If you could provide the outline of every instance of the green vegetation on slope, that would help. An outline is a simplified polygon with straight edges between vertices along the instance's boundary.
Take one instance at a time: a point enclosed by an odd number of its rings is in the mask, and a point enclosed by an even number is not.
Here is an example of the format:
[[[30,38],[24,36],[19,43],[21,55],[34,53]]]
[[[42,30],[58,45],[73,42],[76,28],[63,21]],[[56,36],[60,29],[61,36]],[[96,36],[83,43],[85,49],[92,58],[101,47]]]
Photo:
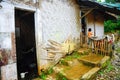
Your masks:
[[[105,32],[115,32],[116,30],[120,30],[120,20],[108,20],[104,22]]]

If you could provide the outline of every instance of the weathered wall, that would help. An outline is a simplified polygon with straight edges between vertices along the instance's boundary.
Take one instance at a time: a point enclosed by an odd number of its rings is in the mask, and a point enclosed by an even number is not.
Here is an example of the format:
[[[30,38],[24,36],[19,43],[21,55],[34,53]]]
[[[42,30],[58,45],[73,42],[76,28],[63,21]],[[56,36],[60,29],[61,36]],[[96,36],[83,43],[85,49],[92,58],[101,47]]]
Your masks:
[[[0,48],[1,52],[0,55],[2,56],[0,56],[3,62],[2,63],[3,66],[0,67],[1,69],[1,80],[13,80],[17,79],[17,73],[16,62],[15,64],[16,60],[15,47],[15,33],[14,18],[14,7],[13,5],[8,3],[7,3],[4,2],[0,3],[2,6],[2,8],[0,10]]]
[[[32,8],[28,6],[26,6],[16,3],[4,2],[0,3],[3,7],[0,11],[0,31],[1,33],[4,32],[11,35],[11,37],[6,37],[9,39],[7,43],[5,43],[10,49],[12,55],[14,54],[13,58],[14,57],[16,57],[15,54],[15,26],[14,13],[15,7],[28,10],[32,10],[35,11],[35,25],[36,47],[37,51],[38,67],[38,71],[40,68],[40,66],[48,64],[47,60],[42,60],[46,58],[47,58],[47,53],[46,51],[42,49],[48,42],[49,39],[53,40],[60,43],[64,42],[69,36],[71,36],[77,40],[79,40],[80,29],[79,12],[80,11],[77,5],[74,1],[75,0],[42,0],[39,9]],[[1,67],[2,71],[1,75],[3,75],[1,80],[15,80],[15,78],[17,79],[16,63],[13,62],[15,62],[14,60],[11,64],[7,65]],[[11,70],[12,71],[7,70],[10,66]],[[3,43],[1,43],[1,46],[3,46]],[[4,41],[5,37],[4,39],[1,39]],[[9,77],[9,79],[8,79],[8,75]],[[11,74],[9,75],[7,74]],[[3,36],[4,38],[4,35]],[[14,59],[15,61],[15,58]]]
[[[94,32],[95,31],[96,34],[94,35],[99,36],[103,36],[104,34],[104,18],[102,14],[98,13],[94,14],[92,13],[93,12],[89,13],[86,17],[87,22],[86,20],[87,23],[87,32],[89,27],[90,29],[91,27],[93,34]],[[95,30],[94,29],[94,25],[95,26]]]
[[[48,40],[53,40],[60,43],[64,42],[69,36],[73,36],[71,37],[74,38],[79,39],[80,29],[79,13],[79,11],[80,11],[77,5],[78,4],[76,4],[70,0],[68,1],[69,0],[62,1],[64,0],[51,0],[47,1],[49,0],[45,0],[41,1],[41,9],[40,7],[41,14],[43,34],[43,45],[45,45],[45,47],[48,42]],[[47,64],[47,60],[41,60],[42,59],[43,59],[47,58],[47,54],[46,51],[43,51],[43,53],[40,53],[40,55],[41,59],[40,60],[41,65],[46,64]],[[70,1],[72,2],[69,2]]]

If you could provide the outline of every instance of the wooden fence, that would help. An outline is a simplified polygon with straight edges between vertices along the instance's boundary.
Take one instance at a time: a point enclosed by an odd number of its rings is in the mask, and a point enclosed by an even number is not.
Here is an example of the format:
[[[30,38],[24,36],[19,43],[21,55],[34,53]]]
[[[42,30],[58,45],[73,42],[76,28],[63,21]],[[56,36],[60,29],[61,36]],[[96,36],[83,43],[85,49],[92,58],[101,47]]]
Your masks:
[[[90,43],[88,45],[88,37],[82,34],[80,36],[80,46],[83,47],[89,48],[92,52],[96,54],[107,55],[112,56],[113,48],[112,50],[113,45],[114,44],[110,43],[106,37],[102,38],[97,37],[93,37],[90,39]]]

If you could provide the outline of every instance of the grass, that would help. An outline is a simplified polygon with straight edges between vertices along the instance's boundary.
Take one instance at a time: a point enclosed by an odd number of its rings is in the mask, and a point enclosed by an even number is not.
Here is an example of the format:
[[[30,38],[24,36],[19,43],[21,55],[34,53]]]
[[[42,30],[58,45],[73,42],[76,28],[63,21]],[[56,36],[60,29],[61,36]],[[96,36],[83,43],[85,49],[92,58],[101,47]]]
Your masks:
[[[79,52],[76,51],[74,52],[70,55],[67,56],[63,59],[68,60],[77,59],[81,57],[81,54],[80,56]]]
[[[47,70],[45,71],[42,71],[40,77],[39,78],[43,79],[41,80],[46,80],[47,76],[48,75],[53,73],[53,68],[52,67]]]
[[[119,53],[120,53],[120,46],[119,49],[118,47],[116,51]]]
[[[58,73],[56,79],[57,80],[69,80],[67,78],[60,73]]]
[[[107,65],[106,69],[104,71],[103,69],[97,73],[101,74],[99,75],[104,75],[104,74],[109,72],[114,69],[114,67],[109,60],[105,65]]]
[[[74,59],[79,59],[81,57],[81,53],[80,55],[79,52],[76,51],[71,54],[66,56],[58,62],[60,63],[58,64],[66,65],[67,66],[68,65],[67,61],[70,61]]]

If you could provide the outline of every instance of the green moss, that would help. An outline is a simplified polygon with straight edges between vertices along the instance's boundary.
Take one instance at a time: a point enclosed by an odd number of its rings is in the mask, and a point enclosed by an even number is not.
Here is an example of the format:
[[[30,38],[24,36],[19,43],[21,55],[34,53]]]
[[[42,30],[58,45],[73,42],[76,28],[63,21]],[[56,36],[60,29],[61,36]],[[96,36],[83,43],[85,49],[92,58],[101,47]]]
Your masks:
[[[47,76],[48,75],[53,73],[53,68],[51,66],[48,70],[44,71],[41,72],[40,78],[44,80],[46,80]]]
[[[59,64],[65,65],[68,66],[67,60],[68,61],[70,61],[74,59],[78,59],[82,56],[81,55],[79,52],[75,51],[71,54],[66,56],[62,59],[59,61]]]
[[[102,74],[104,74],[106,71],[107,73],[114,69],[114,66],[110,63],[112,62],[108,61],[102,65],[102,67],[103,69],[97,73]],[[105,68],[105,69],[104,70],[104,68]]]
[[[58,73],[56,79],[57,80],[68,80],[62,73]]]
[[[106,67],[105,72],[109,72],[114,69],[114,67],[109,60],[107,63],[107,69]]]
[[[66,59],[62,59],[59,61],[59,64],[68,66],[66,65],[68,65],[66,61],[64,60]]]
[[[53,72],[53,68],[52,67],[47,70],[47,74],[52,74]]]
[[[43,80],[46,80],[47,74],[44,72],[42,72],[39,78]]]
[[[119,53],[120,53],[120,46],[119,49],[118,47],[116,51]]]

